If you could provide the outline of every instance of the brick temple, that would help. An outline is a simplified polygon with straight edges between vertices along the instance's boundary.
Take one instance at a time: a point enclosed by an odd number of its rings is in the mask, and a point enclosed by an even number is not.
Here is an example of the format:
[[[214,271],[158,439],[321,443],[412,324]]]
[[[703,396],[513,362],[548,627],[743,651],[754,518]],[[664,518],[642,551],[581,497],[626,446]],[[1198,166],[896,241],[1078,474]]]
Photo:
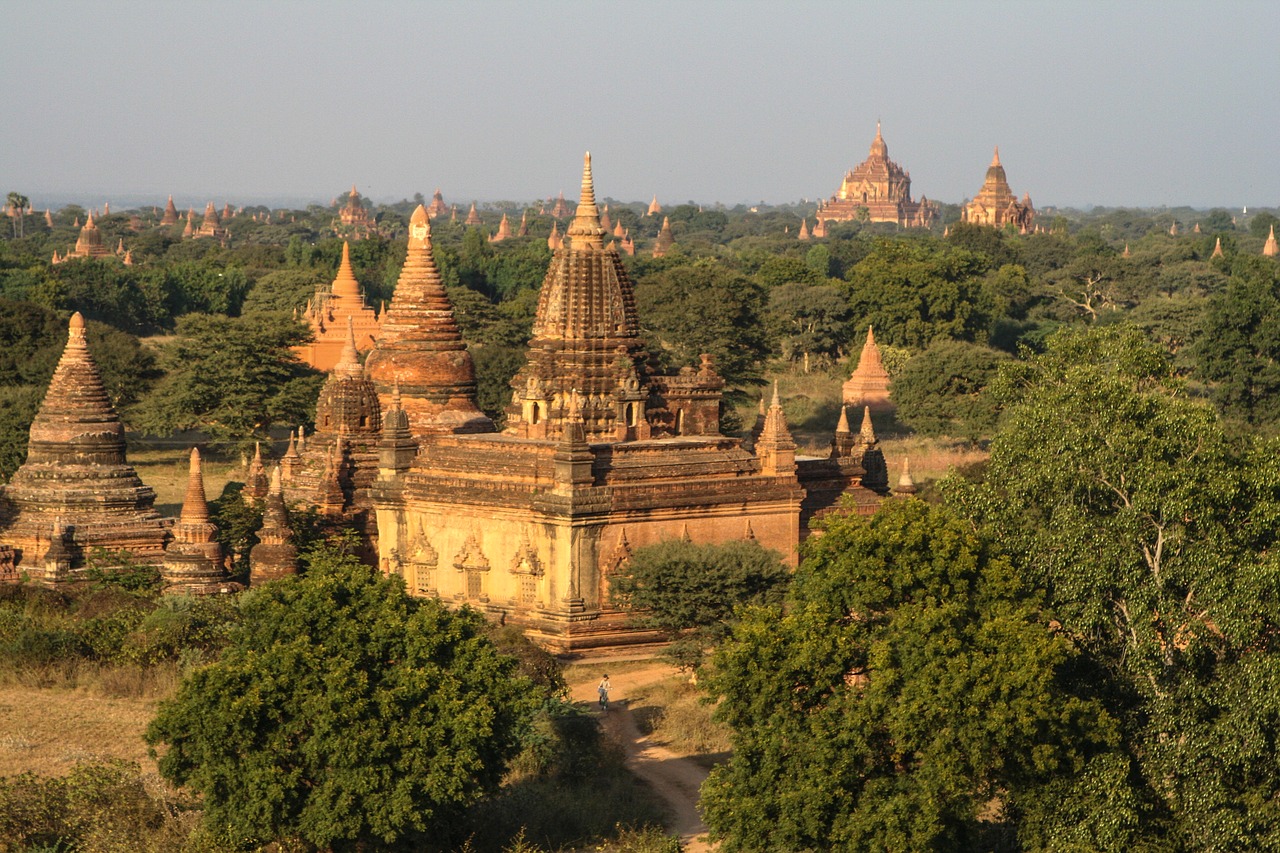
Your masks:
[[[365,353],[372,348],[374,340],[380,333],[381,321],[375,309],[367,305],[351,266],[349,244],[344,242],[338,271],[328,290],[318,292],[305,308],[302,318],[312,329],[313,341],[294,348],[300,359],[318,370],[329,371],[336,365],[346,343],[348,324],[354,328],[357,349]]]
[[[969,223],[1001,227],[1008,225],[1015,227],[1024,233],[1034,226],[1035,211],[1028,193],[1020,202],[1011,190],[996,147],[982,187],[976,196],[962,206],[962,220]]]
[[[706,544],[749,538],[795,562],[797,547],[812,519],[848,495],[862,511],[871,512],[888,489],[887,470],[869,421],[854,435],[843,412],[827,456],[798,457],[776,394],[749,441],[723,436],[718,429],[722,380],[709,356],[673,375],[652,374],[639,328],[631,282],[616,248],[604,245],[589,155],[584,164],[580,203],[544,279],[525,368],[516,374],[504,432],[464,414],[474,408],[473,368],[465,348],[453,348],[456,325],[435,271],[425,211],[415,213],[405,271],[417,266],[417,293],[398,286],[385,330],[365,368],[378,387],[383,409],[377,476],[370,489],[377,522],[379,564],[384,572],[403,575],[411,593],[468,605],[518,625],[552,648],[570,650],[653,639],[629,626],[627,616],[609,603],[609,576],[639,547],[678,537]]]
[[[936,221],[938,214],[936,205],[923,196],[919,202],[912,201],[910,173],[889,158],[887,146],[882,136],[878,121],[876,135],[871,145],[867,159],[846,174],[836,194],[820,204],[816,215],[820,222],[859,220],[894,223],[902,227],[929,227]]]

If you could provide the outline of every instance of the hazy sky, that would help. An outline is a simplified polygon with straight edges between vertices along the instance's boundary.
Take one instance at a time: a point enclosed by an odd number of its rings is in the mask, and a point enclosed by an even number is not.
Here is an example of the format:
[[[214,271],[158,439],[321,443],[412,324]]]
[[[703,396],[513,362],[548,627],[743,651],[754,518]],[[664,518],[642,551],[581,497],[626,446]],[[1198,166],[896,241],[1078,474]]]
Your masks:
[[[592,150],[599,195],[678,202],[782,202],[830,196],[846,170],[865,159],[879,117],[891,157],[911,172],[913,194],[955,203],[976,193],[997,143],[1014,192],[1029,192],[1036,205],[1280,206],[1280,2],[791,2],[319,2],[74,2],[5,0],[0,27],[0,182],[33,198],[76,198],[85,203],[172,193],[181,207],[297,196],[325,202],[352,183],[380,202],[441,189],[449,202],[575,195],[583,150]]]

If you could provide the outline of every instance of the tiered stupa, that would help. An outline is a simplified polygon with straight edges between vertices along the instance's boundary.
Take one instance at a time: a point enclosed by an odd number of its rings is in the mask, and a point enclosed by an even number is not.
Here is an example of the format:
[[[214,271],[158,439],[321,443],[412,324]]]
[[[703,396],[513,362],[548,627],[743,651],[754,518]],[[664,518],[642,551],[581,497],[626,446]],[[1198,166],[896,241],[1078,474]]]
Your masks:
[[[160,226],[165,227],[176,225],[180,220],[174,204],[172,195],[169,195],[164,213],[159,223]]]
[[[464,225],[469,226],[479,226],[483,225],[483,222],[477,211],[476,204],[474,201],[464,222]]]
[[[338,270],[329,290],[318,294],[307,306],[302,318],[312,327],[313,341],[295,348],[299,358],[318,370],[329,371],[337,363],[346,342],[348,322],[353,325],[357,349],[362,352],[370,352],[380,332],[381,321],[374,309],[366,304],[351,266],[348,242],[344,242]]]
[[[983,186],[977,195],[962,207],[962,218],[964,222],[999,227],[1010,225],[1024,230],[1033,226],[1035,212],[1028,193],[1020,203],[1009,186],[1004,169],[1000,161],[998,147],[996,147],[992,161],[987,171]]]
[[[1277,240],[1274,231],[1274,224],[1270,229],[1269,235],[1263,247],[1262,254],[1268,257],[1276,257],[1280,252],[1280,245],[1277,244]]]
[[[655,216],[661,214],[663,209],[659,203],[655,194],[646,212],[646,216]]]
[[[53,582],[64,578],[45,577],[42,566],[56,520],[69,553],[72,577],[96,549],[127,552],[130,558],[145,564],[160,565],[167,535],[165,522],[154,508],[155,492],[143,484],[126,459],[124,429],[111,403],[86,343],[84,319],[77,311],[70,319],[68,342],[31,428],[26,460],[0,494],[0,542],[16,548],[19,568],[38,581]]]
[[[264,583],[297,573],[297,549],[291,542],[292,532],[282,490],[281,472],[278,465],[273,471],[269,488],[264,505],[263,526],[256,534],[259,541],[250,551],[250,586],[256,587]]]
[[[414,435],[430,432],[473,432],[493,430],[492,421],[480,411],[475,401],[476,388],[473,362],[462,339],[433,254],[430,222],[421,204],[411,216],[406,258],[390,305],[384,315],[378,342],[367,358],[366,371],[376,385],[384,408],[389,404],[394,387],[398,386]]]
[[[527,211],[523,211],[521,221],[517,233],[517,237],[524,237],[528,235],[527,215]]]
[[[221,547],[216,539],[217,527],[211,522],[203,480],[201,459],[198,449],[192,448],[190,456],[188,485],[180,516],[173,529],[173,539],[166,548],[161,573],[167,593],[208,594],[236,591],[240,585],[230,582]]]
[[[563,192],[560,192],[556,202],[551,211],[551,216],[557,220],[565,217],[569,215],[569,210],[565,200]]]
[[[662,257],[666,255],[674,245],[674,240],[669,221],[669,217],[664,217],[662,226],[655,240],[652,250],[652,257]]]
[[[802,241],[806,241],[810,240],[810,233],[807,224],[807,219],[803,219],[797,237],[798,240]]]
[[[866,340],[857,365],[851,376],[842,386],[842,397],[844,404],[858,408],[865,407],[878,414],[892,413],[896,408],[891,399],[890,392],[890,377],[883,365],[880,351],[875,341],[873,329],[869,326]]]
[[[589,156],[584,164],[581,200],[562,247],[554,252],[542,289],[525,366],[514,379],[507,429],[501,433],[412,435],[393,388],[379,444],[379,474],[371,489],[376,512],[380,570],[402,576],[410,593],[476,607],[493,618],[521,625],[534,637],[562,651],[656,640],[611,603],[608,578],[628,560],[632,549],[679,537],[702,543],[751,539],[793,561],[811,518],[850,497],[846,511],[870,512],[888,490],[887,471],[872,437],[846,435],[823,457],[798,457],[779,403],[770,408],[753,452],[718,431],[722,385],[709,355],[669,377],[651,374],[635,310],[633,287],[616,250],[603,244]]]
[[[910,173],[889,158],[887,147],[878,121],[876,135],[870,147],[868,158],[855,168],[847,172],[837,193],[820,205],[817,214],[818,221],[849,221],[863,219],[872,222],[891,222],[903,227],[930,227],[938,216],[937,206],[923,197],[919,202],[913,201],[910,194],[911,182]]]
[[[194,236],[200,238],[224,239],[227,233],[222,224],[213,202],[211,201],[207,203],[201,224]]]
[[[184,228],[181,235],[182,239],[189,239],[194,237],[195,231],[193,222],[194,218],[194,213],[193,209],[189,209],[186,216]]]

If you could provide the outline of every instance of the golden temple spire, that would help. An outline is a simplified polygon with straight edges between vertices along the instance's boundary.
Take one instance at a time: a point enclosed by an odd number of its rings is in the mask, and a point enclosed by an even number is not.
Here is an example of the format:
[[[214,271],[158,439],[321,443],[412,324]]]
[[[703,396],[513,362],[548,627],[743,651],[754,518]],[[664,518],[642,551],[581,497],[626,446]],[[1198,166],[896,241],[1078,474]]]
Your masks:
[[[1214,249],[1211,255],[1211,258],[1219,258],[1224,257],[1224,254],[1220,236],[1216,240]]]
[[[342,254],[337,274],[331,286],[331,291],[334,296],[343,299],[360,299],[360,291],[358,282],[354,275],[349,256],[349,244],[344,240]]]
[[[847,435],[851,433],[847,412],[847,407],[842,404],[840,411],[840,416],[835,431],[836,435]]]
[[[589,247],[602,248],[605,231],[600,225],[598,209],[596,205],[590,155],[589,151],[584,154],[584,162],[580,198],[572,223],[566,232],[569,241],[569,247],[574,250],[580,250]]]
[[[998,145],[994,149],[994,153],[992,163],[991,161],[990,167],[1000,167],[1001,164],[999,156]]]
[[[860,431],[860,436],[869,443],[874,444],[877,440],[874,430],[869,406],[864,406],[864,415]]]
[[[201,457],[198,448],[193,447],[190,454],[188,483],[185,497],[180,516],[180,522],[188,524],[201,524],[209,522],[209,514],[203,478]]]
[[[1264,245],[1262,252],[1263,256],[1274,257],[1280,254],[1280,245],[1278,245],[1274,230],[1274,223],[1270,229],[1269,235]]]
[[[333,374],[340,378],[361,378],[363,374],[363,369],[359,361],[355,338],[353,316],[347,315],[347,333],[343,348],[333,370]]]

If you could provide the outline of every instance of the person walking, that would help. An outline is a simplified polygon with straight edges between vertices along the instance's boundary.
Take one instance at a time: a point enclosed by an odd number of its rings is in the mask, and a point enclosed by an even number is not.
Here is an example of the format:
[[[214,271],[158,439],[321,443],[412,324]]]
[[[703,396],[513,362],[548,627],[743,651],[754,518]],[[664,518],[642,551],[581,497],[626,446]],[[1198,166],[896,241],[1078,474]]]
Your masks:
[[[597,688],[599,699],[599,703],[602,710],[608,711],[609,692],[611,685],[607,672],[603,676]]]

